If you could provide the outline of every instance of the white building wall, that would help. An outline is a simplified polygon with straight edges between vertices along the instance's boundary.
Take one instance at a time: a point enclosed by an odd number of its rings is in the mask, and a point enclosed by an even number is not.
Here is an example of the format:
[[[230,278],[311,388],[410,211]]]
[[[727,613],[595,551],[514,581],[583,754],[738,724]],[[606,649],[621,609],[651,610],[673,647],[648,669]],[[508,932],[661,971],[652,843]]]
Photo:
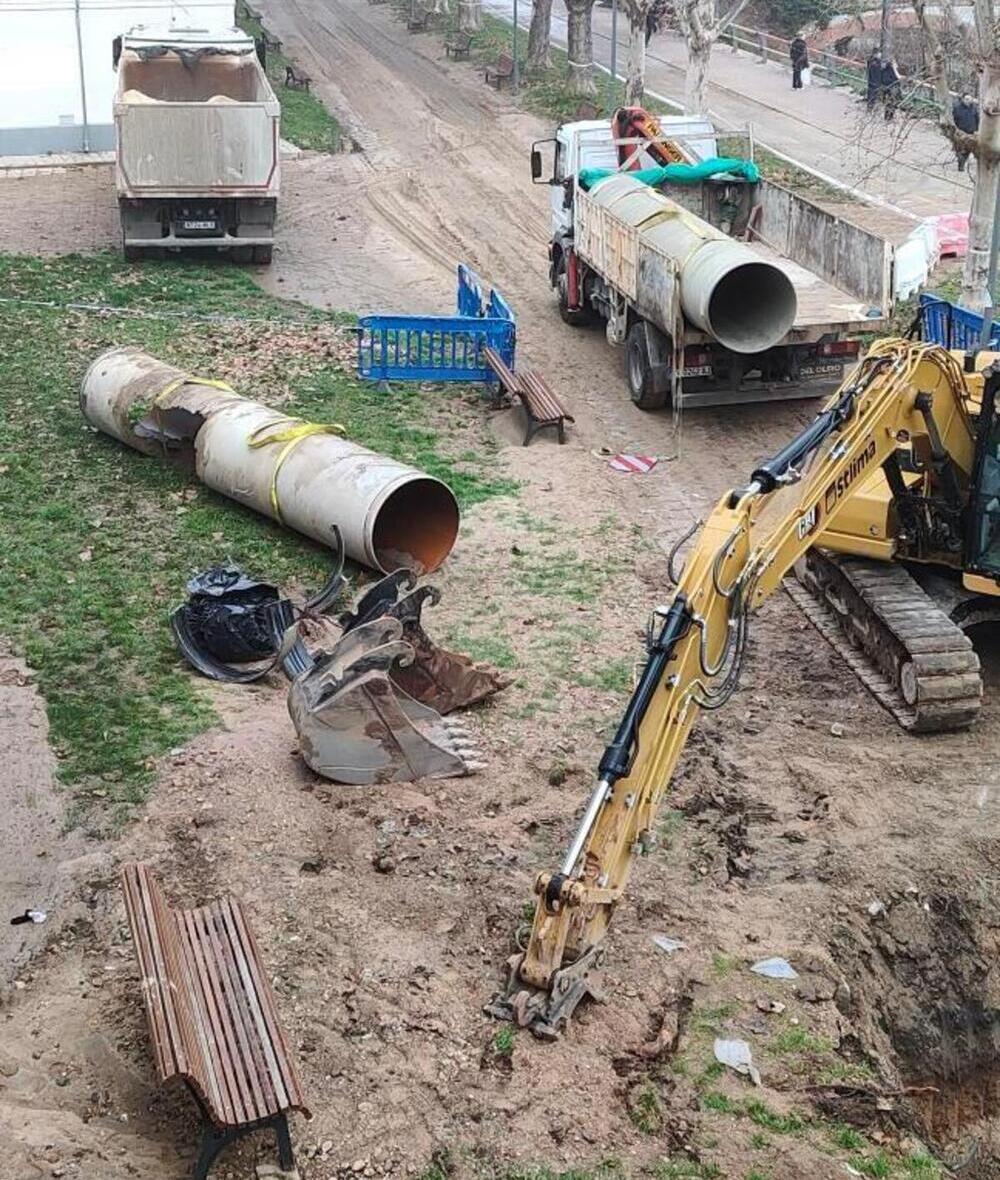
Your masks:
[[[139,25],[163,27],[169,24],[217,30],[233,27],[234,3],[215,0],[193,0],[185,4],[151,0],[128,3],[109,0],[0,0],[0,155],[110,149],[114,147],[113,100],[116,79],[112,63],[112,40]]]

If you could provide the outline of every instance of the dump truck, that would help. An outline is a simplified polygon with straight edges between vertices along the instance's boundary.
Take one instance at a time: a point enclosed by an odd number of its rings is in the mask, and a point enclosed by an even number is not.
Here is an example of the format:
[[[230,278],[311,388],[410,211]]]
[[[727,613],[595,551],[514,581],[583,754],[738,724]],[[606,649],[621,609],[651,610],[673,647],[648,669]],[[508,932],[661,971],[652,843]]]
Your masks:
[[[280,169],[279,144],[280,105],[269,82],[253,39],[235,28],[220,33],[172,27],[165,31],[137,29],[115,40],[113,55],[118,74],[114,112],[116,132],[116,180],[125,257],[133,260],[151,252],[214,248],[226,251],[234,261],[269,263],[272,255]]]
[[[576,327],[603,322],[610,343],[624,346],[626,378],[634,404],[645,410],[810,397],[829,392],[859,355],[858,335],[878,329],[891,311],[891,245],[788,189],[759,178],[753,166],[740,175],[725,171],[694,183],[654,184],[650,170],[680,156],[691,165],[719,156],[711,123],[682,117],[658,119],[659,137],[651,136],[646,120],[633,119],[625,137],[619,111],[611,121],[587,120],[560,125],[553,139],[535,142],[531,153],[532,180],[551,185],[550,279],[563,321]],[[543,159],[547,145],[554,147],[554,161],[546,177]]]

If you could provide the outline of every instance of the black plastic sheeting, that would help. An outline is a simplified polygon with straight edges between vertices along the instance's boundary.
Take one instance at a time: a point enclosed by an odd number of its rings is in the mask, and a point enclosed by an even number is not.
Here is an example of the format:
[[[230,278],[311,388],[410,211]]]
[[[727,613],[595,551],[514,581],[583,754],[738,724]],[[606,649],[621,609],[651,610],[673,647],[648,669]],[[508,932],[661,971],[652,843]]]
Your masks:
[[[239,664],[272,658],[276,650],[273,627],[274,610],[281,598],[276,586],[257,581],[235,566],[216,566],[192,578],[187,585],[189,599],[183,608],[188,633],[197,645],[222,661]]]

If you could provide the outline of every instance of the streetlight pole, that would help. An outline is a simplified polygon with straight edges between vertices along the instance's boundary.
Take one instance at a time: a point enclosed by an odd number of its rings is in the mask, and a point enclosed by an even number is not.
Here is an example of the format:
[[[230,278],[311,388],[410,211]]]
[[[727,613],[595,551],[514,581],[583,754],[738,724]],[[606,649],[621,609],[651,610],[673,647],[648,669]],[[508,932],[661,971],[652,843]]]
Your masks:
[[[513,60],[512,73],[512,94],[517,97],[519,86],[518,39],[518,0],[513,0],[512,56]]]
[[[880,38],[880,57],[883,62],[887,61],[890,48],[890,18],[891,0],[882,0],[881,11]]]
[[[612,84],[612,94],[616,93],[617,73],[617,32],[618,0],[612,0],[611,11],[611,33],[610,68]]]

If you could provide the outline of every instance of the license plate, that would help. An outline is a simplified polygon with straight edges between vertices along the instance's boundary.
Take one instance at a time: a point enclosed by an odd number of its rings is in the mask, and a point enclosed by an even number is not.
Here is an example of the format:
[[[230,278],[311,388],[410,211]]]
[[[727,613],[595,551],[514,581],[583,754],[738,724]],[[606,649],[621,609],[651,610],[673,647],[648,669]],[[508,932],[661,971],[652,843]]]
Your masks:
[[[838,375],[842,373],[844,367],[843,363],[831,362],[824,363],[812,363],[799,366],[799,376]]]
[[[215,220],[188,220],[186,219],[181,221],[180,225],[183,230],[192,231],[214,231],[218,225]]]
[[[711,377],[713,371],[711,365],[703,365],[699,366],[685,367],[682,371],[682,376],[686,378],[689,377]]]

